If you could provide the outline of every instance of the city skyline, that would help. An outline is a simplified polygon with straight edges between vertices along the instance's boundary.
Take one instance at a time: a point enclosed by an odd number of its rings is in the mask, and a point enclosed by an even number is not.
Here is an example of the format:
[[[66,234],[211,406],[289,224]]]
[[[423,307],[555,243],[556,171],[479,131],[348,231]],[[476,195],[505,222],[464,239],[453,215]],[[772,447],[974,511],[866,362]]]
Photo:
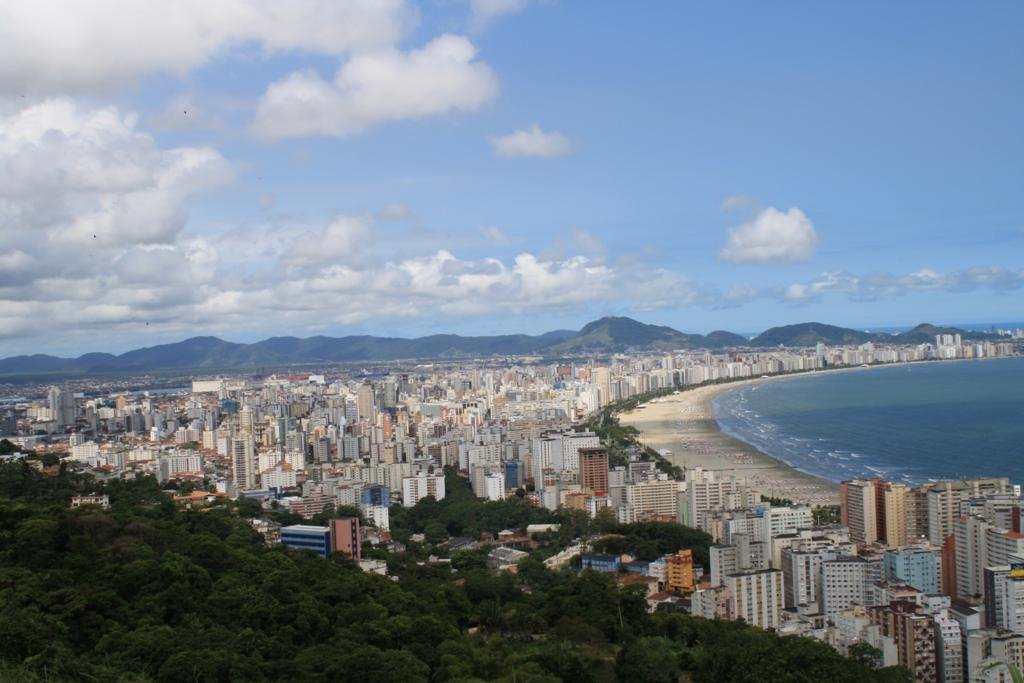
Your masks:
[[[915,323],[970,324],[1021,320],[1016,294],[1024,283],[1018,137],[1013,134],[1024,100],[1014,84],[1024,68],[1012,28],[1022,9],[1009,3],[916,6],[873,6],[740,5],[744,22],[727,9],[669,3],[638,8],[549,2],[477,2],[460,3],[299,4],[277,9],[242,3],[212,8],[186,7],[173,21],[158,7],[132,13],[116,4],[67,9],[62,23],[37,4],[10,5],[0,26],[15,58],[0,67],[0,230],[7,248],[0,260],[0,356],[126,349],[206,334],[244,342],[280,334],[418,336],[442,332],[481,335],[573,329],[604,315],[626,315],[692,333],[726,328],[742,333],[813,319],[867,330]]]

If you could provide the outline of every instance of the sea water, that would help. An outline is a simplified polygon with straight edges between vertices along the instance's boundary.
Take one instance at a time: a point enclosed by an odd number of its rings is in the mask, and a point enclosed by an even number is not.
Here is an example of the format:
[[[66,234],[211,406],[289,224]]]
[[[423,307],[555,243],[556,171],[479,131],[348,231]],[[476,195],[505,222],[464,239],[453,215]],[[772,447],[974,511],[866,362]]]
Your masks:
[[[1007,476],[1015,483],[1024,483],[1024,357],[986,360],[928,362],[887,366],[844,372],[819,372],[740,388],[721,394],[712,402],[721,430],[802,471],[835,481],[875,477],[911,484],[943,479],[978,476]]]

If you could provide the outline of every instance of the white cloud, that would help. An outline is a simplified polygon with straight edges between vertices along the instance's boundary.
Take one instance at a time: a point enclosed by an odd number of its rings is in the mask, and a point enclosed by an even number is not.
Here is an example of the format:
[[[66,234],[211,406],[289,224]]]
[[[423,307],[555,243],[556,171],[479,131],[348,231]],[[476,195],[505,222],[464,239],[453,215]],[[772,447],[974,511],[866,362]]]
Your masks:
[[[356,55],[341,65],[333,81],[327,81],[313,71],[298,72],[270,85],[260,100],[251,129],[259,136],[268,140],[311,135],[346,136],[384,122],[440,115],[460,111],[474,111],[495,97],[498,91],[498,81],[490,67],[476,59],[477,48],[465,37],[447,34],[436,38],[420,49],[405,52],[389,49]]]
[[[416,11],[402,0],[219,0],[212,2],[205,0],[95,0],[88,2],[62,2],[55,0],[10,0],[0,5],[0,43],[5,49],[0,65],[0,92],[81,92],[108,88],[135,80],[149,73],[162,72],[180,77],[228,52],[254,43],[265,53],[296,50],[332,55],[385,48],[395,44],[416,21]]]
[[[786,301],[798,302],[816,300],[828,294],[844,294],[855,300],[874,300],[885,297],[901,296],[914,292],[932,291],[954,293],[987,289],[998,292],[1014,291],[1024,287],[1024,270],[1016,271],[997,266],[974,266],[942,273],[926,268],[903,275],[880,272],[858,275],[844,271],[824,272],[807,282],[793,284],[774,290],[769,289],[765,294]]]
[[[483,225],[479,227],[480,234],[490,242],[498,246],[508,246],[512,244],[512,240],[499,228],[493,225]]]
[[[479,32],[492,22],[502,16],[518,13],[527,5],[527,0],[470,0],[470,28],[475,32]]]
[[[376,214],[377,218],[381,220],[398,221],[406,220],[413,216],[410,209],[407,205],[399,203],[393,203],[384,206]]]
[[[570,140],[564,135],[558,131],[544,132],[538,124],[534,123],[529,129],[515,131],[507,135],[491,137],[490,142],[496,153],[505,157],[534,157],[553,158],[570,154],[573,150],[573,146]]]
[[[231,182],[235,171],[217,151],[208,147],[159,148],[150,135],[136,129],[136,119],[111,107],[95,109],[83,108],[65,97],[46,100],[0,119],[0,222],[0,232],[11,247],[19,244],[36,245],[41,238],[56,246],[78,245],[92,248],[129,243],[171,242],[185,224],[183,204],[190,195]]]
[[[6,334],[85,334],[94,326],[107,327],[170,316],[176,319],[210,287],[220,259],[215,248],[205,240],[184,235],[187,201],[196,194],[232,181],[235,169],[216,151],[207,147],[160,148],[149,134],[137,128],[136,119],[112,107],[89,108],[65,98],[55,98],[28,105],[24,109],[0,115],[0,239],[5,253],[0,259],[0,329]]]
[[[720,253],[720,259],[739,263],[790,263],[810,260],[813,256],[818,242],[818,236],[811,221],[799,208],[794,207],[785,212],[769,207],[759,212],[754,219],[729,230],[729,238]]]
[[[339,217],[317,232],[307,231],[298,236],[285,256],[288,262],[296,264],[311,264],[350,260],[357,256],[365,249],[372,238],[372,219],[366,215],[355,217]]]

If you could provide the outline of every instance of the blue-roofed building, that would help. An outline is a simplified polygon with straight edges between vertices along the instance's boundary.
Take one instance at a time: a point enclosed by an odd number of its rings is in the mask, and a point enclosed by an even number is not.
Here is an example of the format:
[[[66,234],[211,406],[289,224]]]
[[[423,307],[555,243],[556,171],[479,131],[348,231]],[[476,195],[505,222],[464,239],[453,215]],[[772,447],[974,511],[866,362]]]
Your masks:
[[[590,554],[581,556],[582,568],[607,573],[616,573],[619,571],[620,561],[618,556],[606,554]]]
[[[390,491],[389,487],[381,484],[370,484],[363,487],[361,495],[361,503],[367,506],[390,507]]]
[[[331,552],[331,535],[329,527],[299,524],[282,527],[280,531],[280,542],[291,549],[308,550],[318,554],[326,558]]]

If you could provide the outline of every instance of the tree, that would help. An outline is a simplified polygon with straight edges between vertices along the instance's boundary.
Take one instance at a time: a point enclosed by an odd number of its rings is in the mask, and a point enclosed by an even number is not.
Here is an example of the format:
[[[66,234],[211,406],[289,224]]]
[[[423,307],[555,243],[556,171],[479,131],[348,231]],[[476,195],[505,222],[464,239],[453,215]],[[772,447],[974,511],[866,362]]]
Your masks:
[[[679,645],[664,637],[647,637],[637,639],[623,647],[616,660],[616,675],[619,681],[642,683],[671,683],[677,680],[682,671],[679,662],[682,650]]]
[[[850,658],[865,666],[872,668],[877,668],[881,667],[883,654],[879,649],[865,642],[859,642],[849,647],[849,654]]]

